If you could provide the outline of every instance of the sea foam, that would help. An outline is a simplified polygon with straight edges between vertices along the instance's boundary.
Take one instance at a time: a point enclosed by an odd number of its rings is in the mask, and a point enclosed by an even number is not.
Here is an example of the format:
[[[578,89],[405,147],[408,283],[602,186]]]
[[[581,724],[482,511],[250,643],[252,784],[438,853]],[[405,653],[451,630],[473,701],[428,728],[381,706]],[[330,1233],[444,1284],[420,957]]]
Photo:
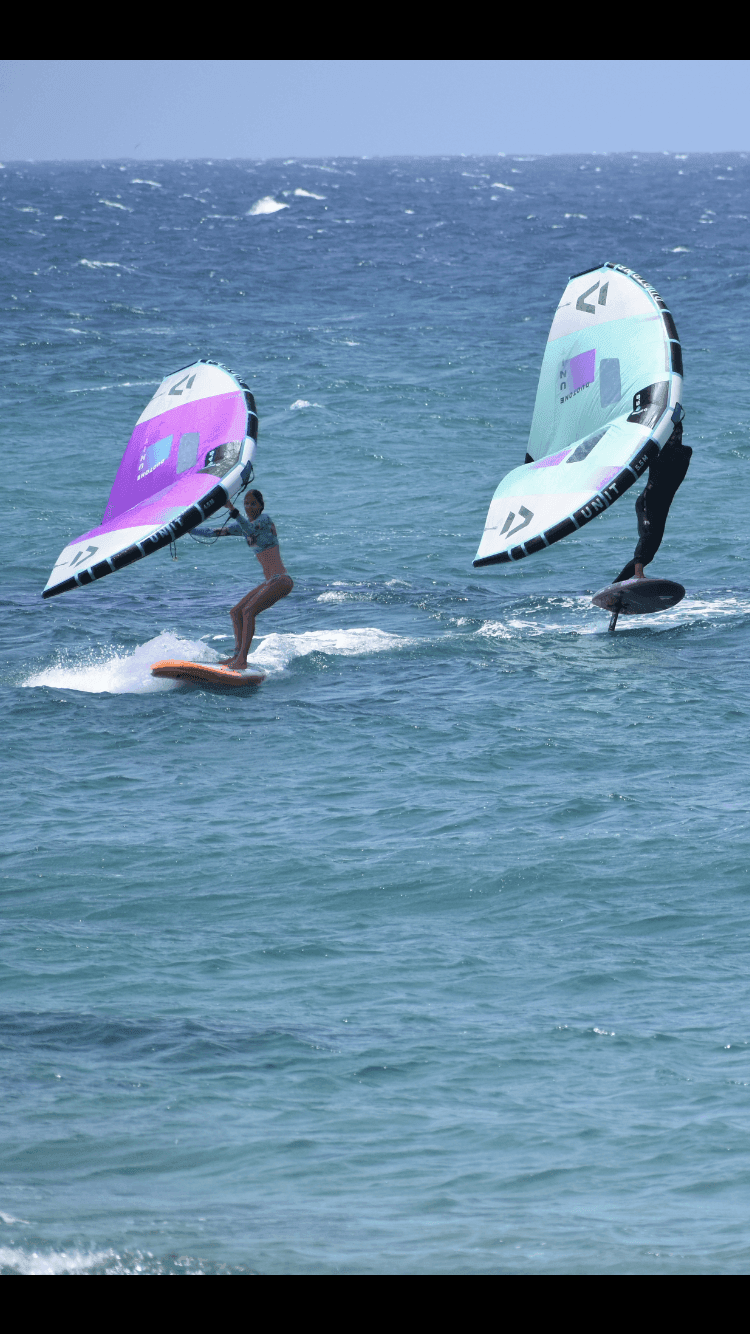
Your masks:
[[[6,1245],[0,1247],[0,1274],[11,1275],[77,1275],[89,1273],[94,1269],[100,1269],[113,1254],[111,1251],[85,1251],[77,1250],[44,1252]],[[132,1269],[128,1272],[138,1272]]]
[[[282,672],[297,658],[308,656],[315,653],[324,655],[349,657],[400,650],[413,642],[407,637],[391,634],[375,628],[362,628],[304,632],[297,634],[271,634],[266,636],[249,658],[249,665],[272,675]]]
[[[209,662],[218,661],[218,655],[203,642],[185,639],[174,633],[166,631],[130,652],[114,652],[104,658],[86,654],[77,655],[70,653],[60,657],[55,664],[31,675],[23,684],[28,687],[44,687],[94,693],[122,694],[158,692],[175,688],[176,682],[151,677],[151,667],[157,660],[167,658]]]
[[[212,663],[220,661],[220,655],[203,640],[189,640],[167,630],[130,652],[114,652],[105,657],[70,653],[60,657],[55,664],[32,674],[22,684],[26,687],[43,687],[99,694],[138,694],[168,691],[177,688],[178,682],[151,676],[151,666],[162,658]],[[411,642],[408,638],[367,628],[304,632],[299,634],[272,634],[258,640],[248,665],[269,675],[280,675],[295,659],[316,653],[335,656],[356,656],[399,649]],[[228,648],[221,646],[225,656]]]
[[[247,212],[245,216],[254,216],[270,214],[288,208],[288,204],[278,201],[271,196],[266,196],[257,201]]]

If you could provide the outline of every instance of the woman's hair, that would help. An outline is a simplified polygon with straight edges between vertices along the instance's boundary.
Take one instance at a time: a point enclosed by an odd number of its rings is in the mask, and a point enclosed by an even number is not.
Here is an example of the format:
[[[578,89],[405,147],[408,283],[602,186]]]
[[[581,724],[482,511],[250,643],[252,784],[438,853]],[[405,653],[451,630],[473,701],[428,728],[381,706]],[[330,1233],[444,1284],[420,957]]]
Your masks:
[[[253,496],[256,500],[260,506],[261,512],[264,510],[264,501],[262,493],[257,489],[251,489],[248,494]]]

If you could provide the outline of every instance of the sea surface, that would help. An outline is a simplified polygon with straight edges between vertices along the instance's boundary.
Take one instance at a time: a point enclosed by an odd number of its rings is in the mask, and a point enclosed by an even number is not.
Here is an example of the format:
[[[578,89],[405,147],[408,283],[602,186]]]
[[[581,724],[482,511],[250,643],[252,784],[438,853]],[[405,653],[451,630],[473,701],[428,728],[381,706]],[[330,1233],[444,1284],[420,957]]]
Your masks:
[[[0,900],[0,1273],[742,1273],[750,1268],[750,840],[748,828],[750,162],[745,155],[650,155],[294,161],[7,163],[1,172],[3,383],[2,651],[3,861]],[[471,567],[497,481],[523,459],[546,334],[568,276],[608,260],[629,265],[656,286],[670,306],[685,348],[685,439],[695,452],[651,572],[685,583],[686,600],[661,616],[623,619],[614,636],[590,599],[633,554],[635,490],[578,535],[512,567]],[[40,593],[63,545],[98,522],[133,424],[162,376],[203,355],[224,362],[252,385],[261,419],[256,471],[295,589],[259,619],[251,661],[268,674],[263,686],[231,697],[150,678],[150,663],[170,654],[213,659],[229,646],[228,606],[258,581],[259,567],[241,540],[201,546],[190,537],[90,587],[44,602]]]

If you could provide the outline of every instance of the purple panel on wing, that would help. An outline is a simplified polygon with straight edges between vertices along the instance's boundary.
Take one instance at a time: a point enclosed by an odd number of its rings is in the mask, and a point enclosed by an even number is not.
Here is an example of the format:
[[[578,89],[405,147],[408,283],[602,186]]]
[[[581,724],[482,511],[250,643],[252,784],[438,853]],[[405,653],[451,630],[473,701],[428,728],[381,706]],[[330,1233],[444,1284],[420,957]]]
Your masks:
[[[535,462],[530,466],[534,468],[545,468],[555,466],[560,463],[566,458],[570,451],[569,447],[557,453],[543,458]]]
[[[620,464],[598,470],[587,478],[587,483],[599,490],[601,490],[609,484],[622,470],[622,465]]]
[[[569,359],[569,373],[571,380],[572,392],[593,382],[595,377],[595,348]]]
[[[201,499],[217,485],[217,477],[210,474],[193,473],[186,474],[155,495],[148,497],[140,503],[104,522],[88,532],[81,535],[80,540],[130,527],[150,526],[159,527],[167,523]]]
[[[167,509],[183,508],[201,497],[216,484],[216,477],[196,476],[204,465],[206,453],[222,443],[245,440],[248,410],[242,392],[237,391],[173,407],[136,427],[130,439],[115,479],[100,527],[92,532],[110,531],[124,525],[117,520],[127,512],[127,525],[151,522],[150,500],[158,509],[159,516]],[[193,464],[178,474],[179,441],[185,435],[199,436]],[[156,501],[168,488],[169,494],[162,503]],[[161,517],[156,517],[155,524],[162,522]]]

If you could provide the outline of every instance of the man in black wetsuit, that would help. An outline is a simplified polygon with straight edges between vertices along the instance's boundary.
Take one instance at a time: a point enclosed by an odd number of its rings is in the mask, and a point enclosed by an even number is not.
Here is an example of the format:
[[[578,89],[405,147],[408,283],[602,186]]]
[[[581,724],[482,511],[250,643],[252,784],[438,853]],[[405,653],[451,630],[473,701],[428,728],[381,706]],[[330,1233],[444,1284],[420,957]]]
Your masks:
[[[693,450],[682,443],[683,424],[679,422],[657,457],[650,466],[647,485],[636,501],[639,539],[635,549],[634,557],[624,568],[614,582],[618,583],[633,578],[644,578],[643,567],[651,563],[661,543],[669,510],[675,495],[687,472]]]

